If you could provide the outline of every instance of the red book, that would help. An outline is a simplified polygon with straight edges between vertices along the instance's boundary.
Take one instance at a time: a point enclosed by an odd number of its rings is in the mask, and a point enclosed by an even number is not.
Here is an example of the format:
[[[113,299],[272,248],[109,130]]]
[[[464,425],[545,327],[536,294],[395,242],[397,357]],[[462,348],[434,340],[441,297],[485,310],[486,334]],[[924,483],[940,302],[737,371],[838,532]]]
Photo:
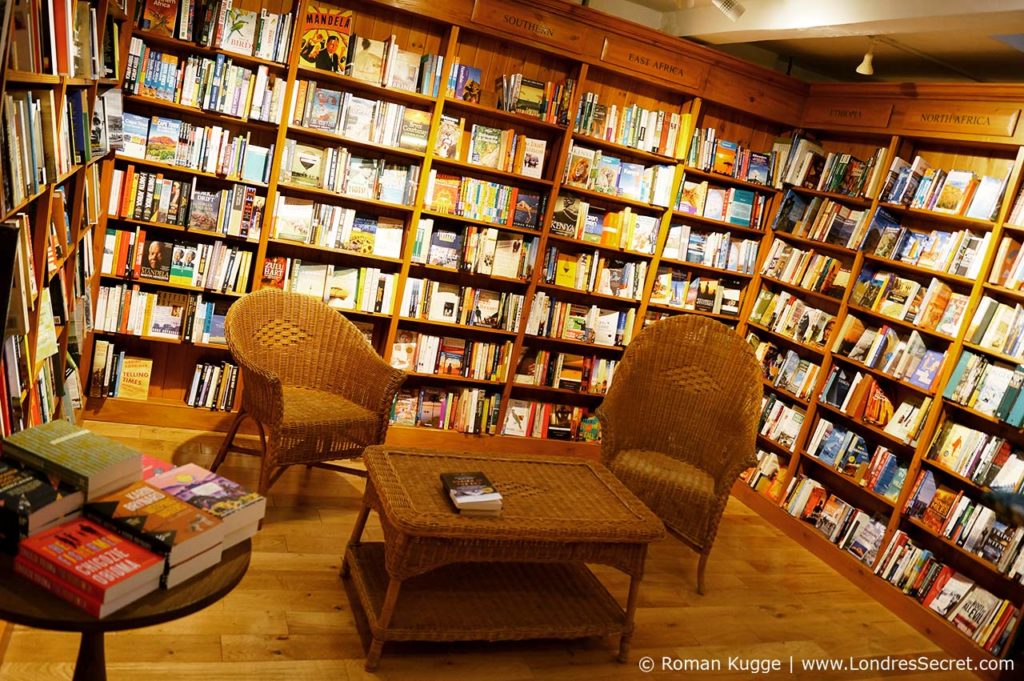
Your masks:
[[[17,560],[29,564],[45,575],[58,580],[85,599],[100,604],[112,603],[132,594],[142,595],[157,588],[164,566],[163,558],[85,519],[74,519],[22,540]]]

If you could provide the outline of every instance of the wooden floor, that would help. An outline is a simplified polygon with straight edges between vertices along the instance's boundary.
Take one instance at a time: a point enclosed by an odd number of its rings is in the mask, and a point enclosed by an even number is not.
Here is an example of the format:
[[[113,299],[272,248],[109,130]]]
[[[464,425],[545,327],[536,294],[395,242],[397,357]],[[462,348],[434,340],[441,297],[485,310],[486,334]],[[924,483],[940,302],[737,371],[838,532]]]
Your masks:
[[[392,680],[447,679],[500,681],[646,678],[636,666],[642,655],[720,660],[722,673],[665,672],[657,675],[678,677],[751,678],[750,673],[728,672],[728,657],[796,659],[817,658],[942,655],[928,640],[737,501],[731,498],[708,568],[708,594],[695,594],[696,557],[676,541],[668,539],[652,546],[640,599],[630,665],[613,662],[613,643],[604,640],[523,642],[498,644],[387,644],[377,676],[363,672],[364,644],[338,572],[340,555],[360,503],[362,480],[325,471],[290,470],[272,489],[265,525],[255,539],[251,568],[241,585],[223,601],[191,617],[160,626],[107,636],[108,673],[110,681],[330,680],[373,678]],[[70,678],[77,650],[77,636],[14,627],[5,652],[0,632],[0,678],[4,681],[41,681]],[[173,429],[93,423],[88,426],[153,455],[183,463],[209,464],[220,441],[219,435]],[[258,475],[252,458],[232,455],[220,472],[253,487]],[[869,679],[885,677],[864,673],[798,673],[795,678]],[[610,569],[597,572],[616,595],[625,595],[626,580]],[[899,678],[944,679],[940,674],[903,674]],[[379,538],[379,529],[370,519],[369,538]],[[945,678],[965,678],[965,674],[949,674]]]

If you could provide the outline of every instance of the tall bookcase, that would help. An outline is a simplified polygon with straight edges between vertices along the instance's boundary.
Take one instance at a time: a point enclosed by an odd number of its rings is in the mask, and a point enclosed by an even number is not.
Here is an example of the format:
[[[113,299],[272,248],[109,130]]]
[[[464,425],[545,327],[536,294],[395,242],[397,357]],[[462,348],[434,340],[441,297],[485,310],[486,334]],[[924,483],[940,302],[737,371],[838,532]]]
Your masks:
[[[17,209],[32,214],[36,274],[42,275],[53,186],[67,183],[78,241],[92,225],[98,273],[106,229],[130,231],[138,226],[168,242],[227,243],[251,254],[245,291],[228,294],[156,281],[97,275],[88,283],[95,297],[101,285],[138,286],[140,291],[199,294],[223,305],[258,287],[266,264],[282,257],[338,267],[375,268],[392,278],[392,303],[374,312],[345,310],[352,320],[369,324],[375,346],[387,360],[409,332],[498,344],[507,354],[507,375],[482,379],[413,370],[406,385],[413,389],[478,390],[498,408],[492,415],[499,434],[512,401],[528,400],[593,410],[601,395],[514,381],[520,358],[535,351],[564,352],[614,361],[626,343],[603,344],[527,332],[532,307],[545,299],[629,315],[628,337],[665,314],[704,314],[734,326],[739,334],[787,350],[819,369],[799,395],[765,378],[765,393],[803,417],[798,427],[778,438],[759,437],[759,447],[778,456],[782,469],[769,497],[738,482],[735,494],[953,653],[985,658],[988,654],[942,618],[896,589],[861,562],[779,507],[791,479],[808,477],[884,524],[884,546],[901,531],[992,593],[1024,606],[1024,588],[903,512],[917,474],[928,469],[945,485],[976,496],[983,488],[929,457],[934,437],[947,422],[959,422],[1023,445],[1021,431],[942,396],[964,350],[1017,366],[1021,360],[971,342],[967,329],[983,295],[1013,305],[1022,294],[988,282],[1001,238],[1024,230],[1006,222],[1021,185],[1024,133],[1019,123],[1024,91],[1018,87],[808,85],[575,5],[552,0],[338,1],[352,12],[351,33],[378,41],[394,37],[402,49],[444,57],[441,89],[434,97],[300,66],[301,26],[307,2],[245,0],[235,6],[294,14],[296,23],[287,60],[277,63],[155,35],[125,20],[138,14],[133,4],[121,13],[112,2],[106,11],[122,23],[121,57],[134,37],[167,54],[230,57],[237,66],[263,68],[285,84],[280,125],[205,110],[139,94],[124,96],[125,111],[224,128],[273,150],[265,180],[248,182],[119,154],[74,170]],[[1009,178],[995,220],[979,220],[886,204],[875,188],[865,196],[748,182],[717,171],[689,147],[708,130],[748,150],[765,153],[794,130],[813,137],[823,150],[868,159],[886,170],[897,156],[908,161],[919,155],[934,167]],[[874,250],[772,227],[790,192],[804,200],[872,216],[883,209],[908,228],[989,235],[977,278],[931,269],[874,254]],[[130,167],[211,188],[251,185],[265,201],[258,238],[203,233],[189,225],[141,221],[107,213],[116,173]],[[106,332],[83,337],[83,377],[88,373],[94,336],[154,361],[148,401],[89,398],[89,417],[139,423],[179,423],[200,428],[225,429],[231,415],[185,406],[196,363],[229,360],[224,345]],[[420,111],[430,120],[425,151],[338,135],[298,124],[291,108],[303,81]],[[289,140],[312,146],[346,148],[355,156],[418,168],[418,179],[408,202],[380,201],[317,189],[281,176]],[[278,197],[313,201],[402,224],[402,246],[393,257],[304,244],[274,236]],[[463,237],[491,227],[535,243],[533,268],[514,278],[422,263],[414,253],[422,221]],[[865,272],[891,272],[927,287],[934,278],[968,300],[962,323],[950,333],[913,325],[866,308],[854,299],[855,284]],[[438,321],[404,314],[402,293],[412,280],[428,280],[522,297],[518,324],[506,329]],[[469,178],[542,195],[544,211],[536,229],[457,215],[432,203],[431,190],[439,175]],[[872,377],[894,402],[930,400],[918,436],[909,442],[829,404],[821,394],[832,368]],[[856,359],[836,339],[853,316],[871,328],[888,327],[903,340],[916,331],[925,346],[945,357],[935,380],[926,388]],[[576,112],[594,97],[621,110],[632,105],[680,116],[682,144],[658,154],[575,130]],[[858,434],[872,447],[886,446],[908,473],[898,492],[887,496],[861,485],[815,455],[814,435],[822,418]],[[669,199],[656,204],[581,188],[564,178],[567,163],[579,147],[629,162],[670,168]],[[568,195],[608,213],[625,210],[653,219],[658,228],[649,249],[591,240],[552,227]],[[619,260],[646,269],[634,297],[611,296],[557,283],[545,268],[546,255],[553,252]],[[502,435],[473,437],[449,430],[394,425],[389,442],[490,451],[598,455],[594,444]],[[540,177],[481,167],[464,155],[474,123],[545,140],[546,154]],[[495,81],[514,72],[534,81],[574,82],[567,121],[549,121],[497,109]],[[848,285],[814,291],[763,269],[776,241],[835,260],[849,273]],[[691,186],[706,182],[707,187],[755,197],[761,215],[750,227],[689,212],[682,197]],[[682,231],[703,235],[724,234],[753,243],[752,267],[699,263],[671,240]],[[756,315],[762,291],[791,297],[830,316],[830,323],[814,329],[777,329]],[[688,308],[664,290],[700,281],[728,285],[738,315]],[[50,89],[60,98],[70,88],[115,86],[124,78],[125,58],[117,80],[85,83],[58,76],[7,73],[5,89]],[[444,79],[455,61],[480,69],[481,100],[473,103],[445,94]],[[452,158],[437,153],[437,136],[450,120],[463,121],[463,156]],[[99,167],[101,209],[91,222],[84,201],[89,167]],[[34,347],[38,317],[30,316],[28,347]]]

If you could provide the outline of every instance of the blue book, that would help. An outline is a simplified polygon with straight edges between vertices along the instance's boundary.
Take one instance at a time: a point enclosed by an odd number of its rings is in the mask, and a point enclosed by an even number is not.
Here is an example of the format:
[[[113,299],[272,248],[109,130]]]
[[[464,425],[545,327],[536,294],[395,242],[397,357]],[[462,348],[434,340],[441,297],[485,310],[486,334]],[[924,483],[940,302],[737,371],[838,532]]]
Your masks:
[[[947,383],[943,396],[944,398],[952,400],[957,387],[966,369],[969,362],[974,356],[972,353],[964,351],[961,355],[957,364]]]
[[[849,433],[841,427],[834,425],[832,429],[819,446],[818,457],[823,463],[834,467],[837,459],[843,449]]]

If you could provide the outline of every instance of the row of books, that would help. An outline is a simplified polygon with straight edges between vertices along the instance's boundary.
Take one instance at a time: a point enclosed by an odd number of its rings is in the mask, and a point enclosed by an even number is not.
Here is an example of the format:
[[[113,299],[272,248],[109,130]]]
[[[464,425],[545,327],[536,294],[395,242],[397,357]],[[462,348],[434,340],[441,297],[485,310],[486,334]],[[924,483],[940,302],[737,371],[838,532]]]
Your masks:
[[[567,125],[575,83],[574,79],[568,78],[556,83],[552,81],[539,81],[527,78],[520,73],[503,74],[496,79],[497,100],[496,105],[499,110],[530,116],[548,122]],[[472,98],[472,86],[466,87],[477,70],[471,69],[470,73],[464,77],[459,73],[454,73],[456,84],[455,92],[462,94],[458,97],[467,101],[480,101]],[[461,88],[459,84],[460,78],[462,82]]]
[[[746,340],[750,343],[760,364],[765,378],[773,385],[789,392],[801,399],[808,400],[813,392],[820,366],[809,360],[802,358],[792,350],[783,350],[774,343],[762,339],[753,331],[748,333]]]
[[[1024,399],[1020,399],[1021,387],[1024,382],[1024,367],[1008,365],[964,349],[947,383],[944,395],[946,399],[1018,427],[1024,424]]]
[[[517,366],[514,379],[517,384],[541,386],[586,393],[605,394],[612,383],[617,360],[599,357],[529,348],[524,348]]]
[[[897,530],[878,563],[875,573],[950,622],[984,649],[998,657],[1004,653],[1019,619],[1019,611],[1010,601],[998,598],[960,573],[939,561],[930,550],[917,546],[903,530]]]
[[[903,511],[908,518],[916,519],[930,531],[991,563],[998,571],[1008,575],[1024,578],[1024,558],[1020,554],[1021,543],[1024,538],[1024,528],[1013,527],[996,516],[995,511],[981,503],[972,499],[961,491],[956,492],[936,482],[934,473],[930,470],[921,470]]]
[[[280,240],[306,244],[324,248],[389,258],[400,258],[404,225],[402,221],[394,218],[380,217],[343,207],[315,202],[309,199],[279,195],[276,200],[272,237]]]
[[[245,238],[250,241],[258,241],[261,233],[266,197],[257,193],[256,187],[235,183],[229,188],[214,190],[199,189],[198,178],[193,178],[191,182],[162,178],[161,174],[138,171],[132,163],[125,169],[114,169],[107,213],[114,217],[187,226],[195,230]]]
[[[133,36],[129,49],[127,66],[123,87],[124,92],[139,95],[238,118],[257,120],[275,124],[280,123],[286,83],[285,79],[270,73],[267,66],[259,65],[254,69],[234,64],[231,58],[219,53],[216,57],[189,56],[185,58],[152,48],[140,38]]]
[[[590,253],[566,252],[555,245],[550,245],[546,248],[543,273],[543,281],[550,284],[638,301],[642,296],[648,265],[647,261],[627,261],[609,258],[596,250]]]
[[[463,229],[435,228],[433,218],[420,218],[417,227],[411,261],[415,263],[509,278],[526,279],[532,272],[539,245],[539,238],[487,227],[468,226]]]
[[[766,277],[794,285],[806,290],[820,292],[837,299],[842,297],[849,283],[850,271],[848,264],[835,257],[816,252],[814,249],[802,250],[781,239],[775,238],[761,267],[761,274]]]
[[[289,118],[294,125],[339,135],[348,139],[416,151],[425,151],[430,127],[430,112],[391,102],[362,97],[318,85],[316,81],[299,80],[297,86],[297,91]]]
[[[57,176],[55,160],[54,143],[56,138],[55,106],[52,89],[37,93],[32,91],[13,91],[4,94],[3,113],[3,197],[2,210],[7,212],[30,196],[37,194],[44,185],[55,180]]]
[[[547,144],[545,139],[532,138],[513,129],[503,129],[474,123],[470,128],[468,148],[465,159],[455,156],[456,160],[464,160],[469,164],[540,179],[543,175]],[[438,144],[444,149],[450,150],[451,146],[439,141]],[[461,131],[464,124],[461,120],[459,126]],[[448,121],[442,120],[442,127]]]
[[[1001,241],[990,271],[988,282],[1000,286],[1011,289],[1018,290],[1024,286],[1024,260],[1021,256],[1021,242],[1010,236],[1004,236]]]
[[[13,564],[17,572],[95,616],[103,617],[161,587],[171,588],[219,562],[224,549],[253,536],[265,511],[266,499],[191,463],[176,468],[165,462],[149,459],[130,449],[60,420],[16,433],[4,441],[4,464],[20,478],[22,487],[33,499],[27,503],[5,504],[4,520],[13,523],[14,531],[4,537],[3,548],[17,555]],[[4,530],[13,526],[4,521]]]
[[[507,409],[502,434],[511,436],[592,442],[600,441],[600,424],[597,418],[584,408],[558,404],[518,399],[511,399]]]
[[[632,331],[635,320],[635,308],[630,307],[627,311],[602,309],[594,305],[584,305],[559,301],[543,291],[536,291],[532,302],[525,332],[529,335],[562,339],[611,347],[628,345],[632,337]]]
[[[893,159],[881,195],[881,201],[935,212],[962,216],[983,220],[993,220],[998,209],[1008,178],[985,176],[980,178],[972,171],[955,169],[947,171],[933,167],[926,159],[918,155],[910,164],[898,156]]]
[[[904,483],[908,468],[887,448],[878,444],[872,453],[868,444],[862,436],[850,429],[820,417],[806,447],[807,453],[855,482],[877,494],[893,501],[897,499]]]
[[[766,195],[755,191],[733,187],[726,188],[710,186],[706,180],[695,182],[684,179],[679,188],[675,207],[677,211],[739,226],[760,229],[763,217],[766,213],[768,202]]]
[[[413,92],[428,93],[438,89],[443,59],[438,55],[433,75],[429,73],[432,55],[422,54],[399,48],[397,36],[393,35],[384,40],[373,39],[366,35],[346,34],[352,28],[345,11],[332,8],[328,12],[340,12],[344,23],[319,26],[314,23],[312,29],[315,34],[324,28],[336,32],[339,38],[345,38],[334,55],[330,54],[330,34],[325,45],[317,46],[315,37],[309,35],[311,31],[307,30],[305,43],[300,53],[300,65],[309,68],[316,68],[344,74],[371,84]],[[319,11],[324,12],[322,5]],[[336,63],[331,63],[336,57]]]
[[[582,146],[574,141],[570,145],[562,180],[564,185],[667,207],[671,200],[671,188],[676,167],[669,165],[646,166],[642,164],[624,161],[617,157],[608,155],[599,150]]]
[[[658,268],[649,302],[685,310],[692,310],[738,317],[744,284],[740,281],[704,276],[698,276],[672,268]]]
[[[756,465],[740,474],[740,478],[750,487],[760,494],[774,500],[779,491],[780,483],[784,476],[784,470],[778,456],[774,453],[758,448],[756,452]]]
[[[238,54],[284,63],[288,62],[288,51],[290,47],[294,16],[290,13],[277,14],[262,8],[258,11],[234,6],[233,0],[187,0],[175,3],[168,0],[146,0],[139,23],[140,28],[155,35],[173,38],[207,47],[213,47]]]
[[[930,391],[934,389],[936,380],[945,358],[943,351],[929,349],[918,332],[913,330],[906,341],[902,340],[896,330],[884,325],[879,328],[866,326],[855,316],[848,314],[833,346],[834,354],[875,369],[897,380],[903,380],[923,390]]]
[[[902,277],[893,272],[863,268],[850,296],[850,303],[873,311],[885,317],[905,321],[920,328],[951,336],[956,336],[963,320],[968,295],[959,293],[953,293],[948,285],[933,276],[927,287],[913,279]]]
[[[232,411],[236,403],[237,389],[239,374],[239,367],[231,362],[223,361],[218,363],[210,362],[203,362],[197,363],[189,390],[184,399],[188,406],[216,411]]]
[[[266,184],[269,180],[275,145],[264,147],[251,143],[251,133],[231,137],[231,131],[220,126],[198,126],[176,119],[158,116],[147,117],[126,112],[123,116],[124,141],[122,155],[192,169],[223,176],[227,179]]]
[[[107,75],[106,69],[111,66],[114,46],[108,27],[102,46],[97,44],[97,9],[84,1],[60,0],[59,2],[33,3],[19,3],[11,7],[7,16],[11,16],[9,62],[12,69],[34,73],[95,79],[98,74]]]
[[[790,452],[795,451],[795,445],[806,414],[804,409],[790,405],[772,392],[762,397],[762,405],[759,423],[759,434]]]
[[[148,358],[130,356],[125,349],[118,349],[115,343],[106,339],[96,338],[93,351],[92,376],[89,392],[90,397],[108,397],[138,400],[147,400],[149,395],[149,387],[152,370],[152,360]]]
[[[826,538],[840,549],[846,551],[865,564],[873,565],[885,533],[885,524],[875,519],[831,493],[816,480],[801,475],[791,480],[782,507],[791,515],[815,526]]]
[[[3,431],[8,434],[23,429],[28,424],[30,415],[28,405],[23,397],[29,389],[33,369],[29,367],[30,357],[27,334],[10,334],[3,341],[3,350],[0,365],[2,372],[0,384],[3,400]]]
[[[952,232],[937,230],[926,232],[917,231],[900,226],[884,209],[879,209],[874,218],[872,228],[880,223],[884,225],[874,252],[876,256],[936,271],[974,279],[979,276],[984,257],[987,251],[991,233],[987,232],[981,237],[967,230]]]
[[[584,92],[581,97],[574,124],[575,132],[639,150],[678,158],[682,157],[683,147],[689,139],[690,115],[662,110],[644,108],[636,104],[620,107],[615,104],[601,104],[598,92]]]
[[[931,397],[902,400],[897,408],[881,383],[871,375],[855,371],[852,376],[848,370],[834,365],[822,388],[820,398],[822,402],[831,406],[855,420],[877,427],[902,442],[910,444],[915,443],[924,424],[924,418],[931,403]]]
[[[204,302],[200,296],[168,291],[153,292],[141,291],[137,286],[129,287],[123,284],[115,286],[101,286],[99,290],[94,325],[96,331],[177,340],[182,340],[212,344],[224,344],[223,322],[228,306],[227,301],[219,301],[216,305],[210,302]]]
[[[849,153],[827,152],[817,143],[805,137],[796,137],[788,155],[782,173],[782,182],[818,191],[841,194],[852,197],[873,197],[884,174],[882,165],[886,151],[886,147],[879,147],[871,157],[866,160],[858,158]]]
[[[661,220],[654,216],[636,213],[629,207],[616,211],[610,211],[594,206],[577,195],[569,192],[560,192],[556,200],[550,228],[551,234],[579,241],[598,244],[644,254],[653,254],[656,246]]]
[[[484,433],[493,435],[497,433],[501,394],[477,388],[448,389],[425,387],[417,390],[403,388],[396,396],[391,416],[391,423],[395,425],[414,426],[456,431],[469,434]]]
[[[350,197],[376,200],[405,206],[413,203],[418,186],[420,166],[415,164],[406,165],[388,162],[384,159],[355,156],[346,147],[326,148],[300,143],[293,139],[287,139],[282,155],[280,181],[298,186],[325,190]]]
[[[764,327],[772,331],[801,343],[823,347],[828,341],[828,337],[834,322],[835,316],[825,311],[806,304],[799,298],[788,292],[775,292],[762,287],[750,313],[749,321]]]
[[[507,375],[512,348],[512,341],[496,342],[486,342],[446,336],[442,337],[400,329],[392,346],[391,361],[392,366],[399,369],[424,374],[459,376],[480,380],[503,382]]]
[[[708,232],[695,230],[688,224],[670,226],[662,254],[662,260],[683,261],[730,271],[753,274],[756,261],[759,242],[752,239],[738,239],[729,232]]]
[[[441,322],[466,326],[474,326],[511,331],[518,330],[524,299],[522,295],[417,278],[411,277],[407,279],[399,311],[401,317]]]
[[[774,175],[775,155],[770,152],[757,152],[741,147],[739,143],[718,138],[716,129],[712,127],[694,129],[687,158],[687,165],[702,171],[720,174],[754,183],[768,185]]]
[[[789,188],[785,194],[773,224],[773,230],[816,241],[832,244],[853,250],[859,250],[864,246],[868,233],[868,213],[866,209],[855,209],[827,198],[816,196],[811,199]]]
[[[429,175],[424,203],[429,210],[497,225],[512,225],[538,229],[541,219],[541,201],[539,192],[522,191],[515,187],[495,182],[437,172],[432,169]]]
[[[1004,438],[968,427],[951,419],[946,419],[935,435],[928,453],[928,458],[943,468],[969,479],[979,486],[999,491],[1019,492],[1024,484],[1024,453]]]
[[[1024,309],[1018,302],[1012,306],[998,301],[988,296],[983,296],[973,317],[965,341],[1013,357],[1021,356],[1024,352]]]
[[[261,286],[269,286],[314,297],[322,300],[334,309],[389,314],[393,307],[398,274],[382,271],[378,268],[364,267],[359,268],[337,266],[330,264],[281,256],[265,258]]]

